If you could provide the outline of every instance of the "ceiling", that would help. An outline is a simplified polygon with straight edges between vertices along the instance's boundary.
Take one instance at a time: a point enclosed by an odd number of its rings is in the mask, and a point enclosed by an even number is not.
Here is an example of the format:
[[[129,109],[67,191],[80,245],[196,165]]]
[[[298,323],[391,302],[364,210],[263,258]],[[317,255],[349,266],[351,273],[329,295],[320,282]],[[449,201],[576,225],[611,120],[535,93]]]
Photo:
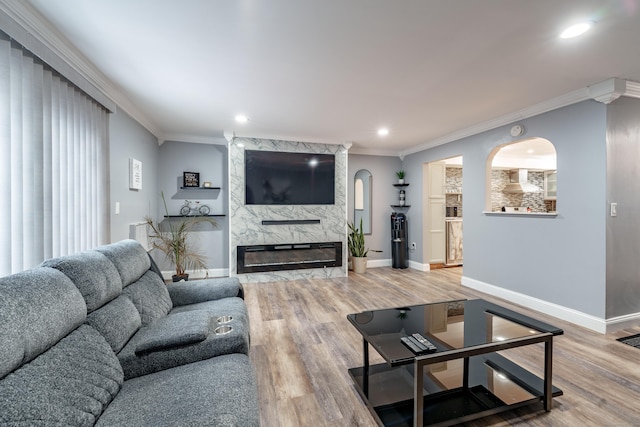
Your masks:
[[[402,0],[228,0],[27,0],[117,89],[112,98],[162,140],[199,140],[231,133],[242,136],[331,143],[351,143],[353,152],[399,155],[435,144],[451,135],[613,77],[640,82],[640,15],[640,0]],[[564,41],[557,36],[567,25],[586,20],[595,21],[593,29],[581,37]],[[249,117],[247,124],[235,123],[234,116],[241,113]],[[384,137],[376,135],[379,127],[387,127],[390,133]]]

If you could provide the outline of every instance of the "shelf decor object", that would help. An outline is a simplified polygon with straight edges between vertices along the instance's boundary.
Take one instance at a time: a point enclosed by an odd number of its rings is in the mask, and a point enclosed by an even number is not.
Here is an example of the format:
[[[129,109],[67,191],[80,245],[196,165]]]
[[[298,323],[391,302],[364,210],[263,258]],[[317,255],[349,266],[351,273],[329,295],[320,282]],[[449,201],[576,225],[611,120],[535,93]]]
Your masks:
[[[199,178],[200,174],[197,172],[185,172],[187,171],[183,172],[183,186],[186,187],[200,187]]]

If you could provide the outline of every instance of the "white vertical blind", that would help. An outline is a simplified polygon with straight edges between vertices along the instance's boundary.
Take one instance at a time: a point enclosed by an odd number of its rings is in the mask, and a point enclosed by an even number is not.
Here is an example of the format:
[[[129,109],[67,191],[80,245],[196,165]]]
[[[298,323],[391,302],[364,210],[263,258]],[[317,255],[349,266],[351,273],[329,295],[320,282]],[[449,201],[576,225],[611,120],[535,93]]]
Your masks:
[[[0,31],[0,276],[13,273],[36,266],[45,259],[92,248],[108,241],[108,113],[103,107]]]

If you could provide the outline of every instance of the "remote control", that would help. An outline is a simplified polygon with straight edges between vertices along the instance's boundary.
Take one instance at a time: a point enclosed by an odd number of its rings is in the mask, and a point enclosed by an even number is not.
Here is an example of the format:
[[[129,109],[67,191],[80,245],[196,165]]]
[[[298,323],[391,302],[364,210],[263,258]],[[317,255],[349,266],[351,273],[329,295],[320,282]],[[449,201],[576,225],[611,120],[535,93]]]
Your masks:
[[[437,350],[437,348],[429,341],[424,337],[418,333],[414,333],[412,336],[418,341],[431,351]]]
[[[413,352],[417,354],[423,353],[424,351],[412,340],[408,337],[401,337],[401,342],[406,346]]]
[[[401,337],[402,343],[406,346],[413,352],[417,354],[427,353],[429,352],[433,352],[437,350],[435,346],[430,343],[430,347],[424,344],[412,336]]]

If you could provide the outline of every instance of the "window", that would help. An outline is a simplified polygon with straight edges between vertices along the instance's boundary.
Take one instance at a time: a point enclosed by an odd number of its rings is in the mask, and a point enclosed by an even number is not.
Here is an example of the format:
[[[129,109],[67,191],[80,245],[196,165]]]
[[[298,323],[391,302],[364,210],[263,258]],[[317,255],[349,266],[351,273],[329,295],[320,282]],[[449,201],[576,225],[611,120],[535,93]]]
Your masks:
[[[487,201],[486,210],[490,212],[523,213],[555,213],[557,184],[556,177],[556,151],[554,145],[548,140],[541,138],[531,138],[497,147],[488,158],[488,181],[487,185],[490,190],[490,197]]]
[[[45,259],[68,254],[91,248],[108,241],[108,113],[104,108],[5,34],[0,31],[0,184],[0,202],[3,211],[0,217],[0,275],[6,275],[36,266]]]

